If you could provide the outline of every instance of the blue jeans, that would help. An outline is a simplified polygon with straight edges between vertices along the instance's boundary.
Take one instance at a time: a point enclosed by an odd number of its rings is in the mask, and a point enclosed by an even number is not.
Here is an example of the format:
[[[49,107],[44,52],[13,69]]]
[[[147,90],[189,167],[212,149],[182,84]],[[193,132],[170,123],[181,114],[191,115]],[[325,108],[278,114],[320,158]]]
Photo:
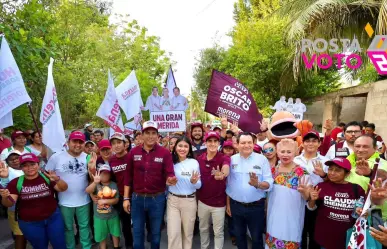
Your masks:
[[[160,249],[161,230],[161,226],[164,216],[165,199],[165,195],[161,194],[155,197],[144,197],[137,194],[133,192],[132,198],[131,209],[133,225],[133,231],[134,249],[144,249],[144,236],[145,216],[147,211],[150,219],[151,235],[152,233],[151,244],[151,249]]]
[[[66,249],[65,232],[63,219],[61,213],[58,208],[50,217],[45,220],[39,221],[27,222],[19,219],[19,226],[25,237],[31,244],[34,249],[47,249],[50,242],[54,249]]]
[[[257,204],[249,206],[245,206],[233,200],[230,200],[231,206],[231,211],[236,239],[238,249],[248,249],[247,240],[247,228],[249,229],[252,239],[252,249],[263,249],[263,238],[262,234],[264,229],[264,224],[265,214],[264,210],[265,202],[266,201],[262,200]]]

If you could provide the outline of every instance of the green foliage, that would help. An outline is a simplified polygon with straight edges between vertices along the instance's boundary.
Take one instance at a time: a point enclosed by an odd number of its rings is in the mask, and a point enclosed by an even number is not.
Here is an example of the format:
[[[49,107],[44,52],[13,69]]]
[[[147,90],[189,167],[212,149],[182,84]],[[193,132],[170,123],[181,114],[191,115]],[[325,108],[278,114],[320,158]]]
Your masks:
[[[152,85],[160,85],[163,76],[170,63],[168,56],[160,47],[159,38],[148,35],[146,28],[140,26],[135,20],[131,21],[125,16],[117,16],[117,23],[109,24],[111,1],[98,0],[72,1],[32,0],[30,1],[11,1],[4,3],[0,3],[0,30],[4,33],[19,67],[29,93],[32,98],[35,116],[39,119],[41,105],[45,89],[47,77],[47,68],[50,56],[55,59],[53,74],[59,100],[63,122],[65,129],[81,128],[85,122],[91,122],[96,126],[103,126],[102,120],[94,115],[103,99],[107,88],[107,73],[109,68],[115,77],[116,86],[135,68],[144,101],[149,94]],[[33,127],[24,106],[14,110],[14,119],[15,127],[24,129]]]

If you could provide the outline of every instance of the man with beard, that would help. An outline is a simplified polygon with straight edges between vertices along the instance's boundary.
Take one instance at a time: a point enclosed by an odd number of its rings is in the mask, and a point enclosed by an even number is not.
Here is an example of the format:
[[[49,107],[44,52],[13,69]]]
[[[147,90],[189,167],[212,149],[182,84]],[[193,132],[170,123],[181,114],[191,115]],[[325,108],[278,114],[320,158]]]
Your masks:
[[[191,135],[192,147],[194,154],[195,158],[201,154],[206,151],[207,148],[203,139],[204,135],[204,129],[202,123],[196,122],[191,124]]]

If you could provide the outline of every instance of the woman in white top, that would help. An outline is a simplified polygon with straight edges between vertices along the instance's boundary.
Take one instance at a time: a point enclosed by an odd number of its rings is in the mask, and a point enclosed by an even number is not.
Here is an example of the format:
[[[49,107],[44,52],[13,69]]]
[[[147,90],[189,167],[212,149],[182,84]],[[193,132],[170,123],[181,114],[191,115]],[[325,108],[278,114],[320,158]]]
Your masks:
[[[176,186],[169,186],[169,193],[167,203],[167,220],[168,224],[167,228],[168,238],[168,249],[191,249],[195,221],[196,217],[197,205],[195,191],[201,187],[200,173],[199,164],[193,157],[192,147],[189,139],[185,135],[177,140],[172,153],[174,164],[174,172],[178,180]]]
[[[42,139],[42,134],[37,131],[35,131],[31,134],[32,142],[30,145],[26,146],[31,149],[32,153],[33,153],[39,157],[40,162],[39,164],[42,169],[44,169],[47,162],[47,147],[43,144]]]
[[[164,88],[163,91],[163,95],[164,96],[160,97],[159,107],[160,106],[162,111],[170,111],[172,106],[171,103],[171,98],[169,96],[169,90],[166,88]]]

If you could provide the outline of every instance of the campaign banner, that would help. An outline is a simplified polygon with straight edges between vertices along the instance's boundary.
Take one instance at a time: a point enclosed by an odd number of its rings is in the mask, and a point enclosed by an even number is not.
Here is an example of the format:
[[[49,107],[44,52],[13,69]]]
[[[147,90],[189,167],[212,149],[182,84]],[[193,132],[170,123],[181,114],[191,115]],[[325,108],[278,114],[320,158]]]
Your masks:
[[[48,75],[46,88],[45,93],[42,104],[42,107],[40,115],[40,121],[44,127],[42,132],[43,136],[43,143],[50,148],[53,152],[57,152],[62,151],[66,142],[65,134],[63,126],[59,104],[53,77],[53,67],[54,59],[50,57],[50,63],[48,67]]]
[[[6,115],[8,115],[5,119],[9,120],[9,114],[12,110],[25,103],[28,103],[32,101],[26,90],[22,76],[6,40],[4,36],[2,38],[0,54],[0,120]]]
[[[1,118],[0,119],[0,129],[3,129],[8,127],[13,126],[13,119],[12,112],[9,112],[9,113],[5,115]]]
[[[238,80],[219,71],[213,70],[205,107],[205,111],[216,116],[223,115],[227,115],[228,122],[238,122],[238,126],[241,130],[254,133],[255,134],[260,132],[260,123],[263,117],[259,112],[256,104],[251,94],[245,86]]]
[[[292,112],[292,113],[297,121],[302,121],[303,119],[303,113],[301,112]]]
[[[116,91],[114,85],[113,79],[109,69],[108,76],[108,87],[106,92],[105,97],[98,110],[96,115],[104,120],[106,124],[110,126],[115,132],[119,132],[123,133],[124,132],[124,128],[122,120],[120,107],[118,101],[116,94]]]
[[[157,123],[159,132],[168,132],[185,131],[186,129],[186,121],[185,112],[183,111],[169,111],[165,112],[151,112],[150,115],[150,120]]]
[[[131,119],[141,111],[140,109],[143,105],[139,84],[134,70],[128,75],[128,76],[120,85],[116,87],[116,91],[118,102],[120,106],[124,112],[128,121]]]

